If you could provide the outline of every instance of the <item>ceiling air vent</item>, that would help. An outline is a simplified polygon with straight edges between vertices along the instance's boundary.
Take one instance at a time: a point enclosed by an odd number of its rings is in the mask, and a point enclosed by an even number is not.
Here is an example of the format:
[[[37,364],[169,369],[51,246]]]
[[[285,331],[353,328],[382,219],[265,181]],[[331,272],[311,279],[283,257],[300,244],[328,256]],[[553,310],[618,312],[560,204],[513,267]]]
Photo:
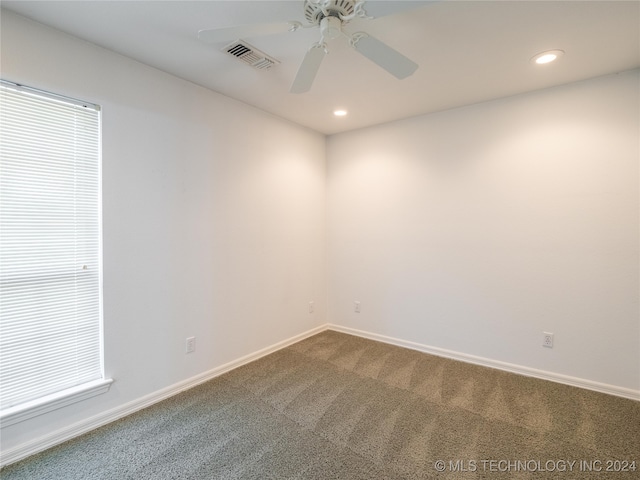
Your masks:
[[[222,51],[239,59],[248,65],[256,69],[262,70],[266,70],[281,62],[258,50],[243,40],[238,40],[223,48]]]

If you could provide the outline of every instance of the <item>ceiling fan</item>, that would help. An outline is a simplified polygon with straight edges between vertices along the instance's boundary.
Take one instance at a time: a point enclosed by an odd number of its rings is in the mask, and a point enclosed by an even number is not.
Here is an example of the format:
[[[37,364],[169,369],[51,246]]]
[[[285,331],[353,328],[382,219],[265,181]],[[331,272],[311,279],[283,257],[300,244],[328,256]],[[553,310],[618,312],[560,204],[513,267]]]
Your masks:
[[[414,73],[419,65],[381,41],[364,32],[347,33],[342,28],[355,18],[375,18],[393,13],[424,2],[408,2],[404,1],[384,2],[375,2],[363,0],[304,0],[304,14],[308,24],[295,21],[262,24],[242,25],[222,28],[199,30],[198,39],[208,43],[224,42],[243,37],[251,37],[289,32],[293,32],[301,28],[320,28],[320,40],[309,47],[298,70],[290,89],[290,93],[304,93],[310,89],[324,57],[328,52],[327,42],[341,36],[346,37],[352,47],[358,52],[397,78],[402,79]]]

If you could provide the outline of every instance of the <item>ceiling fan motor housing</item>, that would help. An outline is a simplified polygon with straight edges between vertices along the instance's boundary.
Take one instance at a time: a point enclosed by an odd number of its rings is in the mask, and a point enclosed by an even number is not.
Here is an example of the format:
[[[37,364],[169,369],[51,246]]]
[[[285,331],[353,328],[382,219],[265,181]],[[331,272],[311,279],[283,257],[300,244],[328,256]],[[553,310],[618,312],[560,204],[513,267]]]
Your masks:
[[[331,17],[340,20],[341,18],[350,16],[354,14],[356,1],[354,0],[305,0],[304,7],[305,17],[310,24],[320,25],[323,19]]]

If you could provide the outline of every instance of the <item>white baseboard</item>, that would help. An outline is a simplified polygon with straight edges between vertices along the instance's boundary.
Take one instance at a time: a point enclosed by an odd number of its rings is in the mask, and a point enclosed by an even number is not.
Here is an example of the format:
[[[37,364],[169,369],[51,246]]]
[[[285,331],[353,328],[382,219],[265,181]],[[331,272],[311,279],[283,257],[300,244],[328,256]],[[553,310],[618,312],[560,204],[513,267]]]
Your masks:
[[[415,350],[434,355],[473,364],[497,369],[509,372],[550,381],[635,400],[640,400],[640,390],[636,390],[565,375],[541,370],[486,358],[430,346],[355,329],[332,324],[328,324],[328,329],[390,344]]]
[[[1,452],[0,466],[5,466],[69,440],[150,406],[230,371],[323,331],[327,330],[327,324],[315,328],[218,367],[175,384],[130,402],[46,435]]]
[[[478,365],[582,388],[635,400],[640,400],[640,391],[545,371],[430,346],[333,324],[325,324],[198,375],[160,390],[67,427],[1,452],[0,466],[5,466],[64,442],[143,409],[248,363],[326,330],[332,330],[419,351],[430,354]]]

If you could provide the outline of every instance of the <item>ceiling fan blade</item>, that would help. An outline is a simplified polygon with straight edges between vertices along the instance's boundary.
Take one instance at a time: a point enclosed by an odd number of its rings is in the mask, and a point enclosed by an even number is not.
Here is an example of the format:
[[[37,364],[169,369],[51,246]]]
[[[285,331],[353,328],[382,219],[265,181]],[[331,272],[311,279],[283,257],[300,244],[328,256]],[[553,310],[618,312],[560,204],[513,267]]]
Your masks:
[[[422,7],[434,3],[438,3],[438,1],[407,0],[385,1],[380,1],[370,0],[359,2],[363,5],[360,7],[366,17],[377,18],[402,12]]]
[[[413,74],[418,67],[417,64],[392,48],[379,40],[366,34],[358,33],[352,37],[352,46],[360,53],[381,67],[394,76],[399,79],[403,79]]]
[[[325,50],[324,45],[314,44],[307,52],[298,70],[290,89],[290,93],[305,93],[310,89],[318,71],[321,63],[325,55]]]
[[[259,24],[243,25],[211,29],[200,30],[197,37],[202,41],[208,43],[226,42],[240,38],[262,36],[288,32],[296,29],[296,22],[279,22],[281,23]]]

